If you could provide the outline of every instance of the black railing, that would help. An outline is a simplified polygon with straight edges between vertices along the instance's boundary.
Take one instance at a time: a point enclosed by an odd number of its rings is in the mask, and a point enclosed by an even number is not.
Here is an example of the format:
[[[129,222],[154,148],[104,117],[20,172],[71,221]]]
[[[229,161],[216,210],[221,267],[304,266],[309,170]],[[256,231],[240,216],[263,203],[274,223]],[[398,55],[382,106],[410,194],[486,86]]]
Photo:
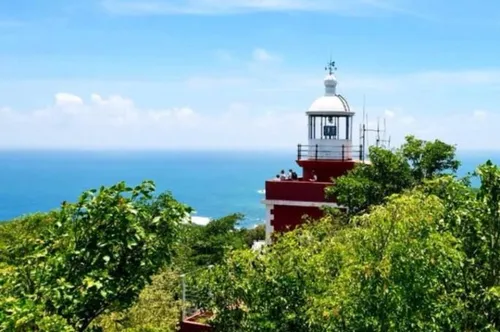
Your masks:
[[[355,145],[344,145],[337,147],[328,147],[317,145],[304,145],[298,144],[297,153],[297,160],[302,160],[306,159],[313,160],[339,160],[343,161],[352,160],[364,160],[364,150],[362,145],[357,146]]]

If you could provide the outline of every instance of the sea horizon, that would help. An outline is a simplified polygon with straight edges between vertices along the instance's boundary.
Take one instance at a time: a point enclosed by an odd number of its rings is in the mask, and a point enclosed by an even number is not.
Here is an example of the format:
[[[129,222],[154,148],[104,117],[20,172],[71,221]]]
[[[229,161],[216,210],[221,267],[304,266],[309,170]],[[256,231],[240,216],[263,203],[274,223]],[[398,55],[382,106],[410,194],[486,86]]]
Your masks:
[[[136,185],[145,180],[154,180],[158,192],[170,191],[176,199],[191,206],[197,213],[193,215],[194,222],[202,224],[213,218],[218,218],[234,213],[241,213],[246,216],[240,226],[250,228],[265,221],[265,209],[263,204],[265,181],[272,178],[282,169],[291,169],[300,170],[295,162],[297,150],[291,149],[265,150],[228,150],[224,149],[214,150],[175,149],[153,150],[75,150],[5,149],[0,151],[0,221],[5,221],[27,214],[57,209],[62,201],[75,202],[81,192],[104,185],[111,185],[120,181],[125,181],[130,185]],[[496,163],[500,163],[500,151],[458,150],[457,157],[462,163],[458,175],[463,176],[472,171],[479,165],[489,159]]]

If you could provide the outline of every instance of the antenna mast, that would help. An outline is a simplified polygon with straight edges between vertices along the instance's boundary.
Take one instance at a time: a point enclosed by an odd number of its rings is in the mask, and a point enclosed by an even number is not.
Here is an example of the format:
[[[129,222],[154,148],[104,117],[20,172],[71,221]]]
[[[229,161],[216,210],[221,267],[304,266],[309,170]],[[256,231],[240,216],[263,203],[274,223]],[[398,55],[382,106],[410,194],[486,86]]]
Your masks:
[[[364,93],[363,98],[363,116],[362,135],[362,139],[363,159],[365,158],[366,150],[366,126],[367,122],[366,107],[366,96]]]
[[[386,118],[384,118],[383,121],[383,135],[381,141],[380,139],[381,147],[383,147],[389,149],[390,149],[390,147],[391,137],[389,136],[388,140],[387,138],[387,134],[386,129],[387,131],[386,122]]]
[[[380,117],[377,117],[377,124],[376,129],[368,128],[368,116],[365,109],[366,105],[366,99],[364,95],[363,102],[363,122],[361,128],[361,139],[362,141],[363,159],[366,153],[366,146],[369,146],[369,138],[366,133],[372,132],[375,133],[375,146],[379,147],[388,148],[390,147],[390,137],[386,141],[386,120],[387,119],[383,118],[383,122],[382,139],[381,136],[380,121]]]

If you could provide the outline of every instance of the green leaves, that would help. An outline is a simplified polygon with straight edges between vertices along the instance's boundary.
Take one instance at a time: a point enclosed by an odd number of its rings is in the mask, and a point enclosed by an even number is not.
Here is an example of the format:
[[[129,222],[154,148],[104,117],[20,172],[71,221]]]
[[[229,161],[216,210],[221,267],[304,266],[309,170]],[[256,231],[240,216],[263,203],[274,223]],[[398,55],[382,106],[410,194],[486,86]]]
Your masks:
[[[139,297],[134,306],[124,312],[108,314],[99,319],[99,324],[105,331],[112,332],[118,331],[137,332],[141,331],[156,332],[174,332],[179,322],[181,303],[180,299],[176,299],[176,293],[180,292],[179,272],[171,269],[165,269],[152,278],[152,283],[143,289]]]
[[[407,159],[412,166],[412,173],[414,178],[418,183],[425,179],[429,179],[444,172],[456,172],[461,163],[455,159],[456,148],[439,140],[432,141],[425,141],[418,139],[413,136],[407,136],[406,141],[400,149],[402,153]]]
[[[198,288],[200,306],[215,313],[211,323],[216,330],[227,331],[470,331],[498,331],[500,327],[500,168],[488,162],[479,167],[475,173],[482,181],[479,189],[471,189],[469,179],[457,179],[450,175],[434,175],[419,182],[415,180],[416,188],[409,187],[401,193],[383,197],[384,205],[371,205],[365,214],[353,216],[346,223],[345,216],[331,214],[315,224],[307,225],[286,234],[262,253],[239,251],[231,253],[222,265],[190,281]],[[401,158],[382,152],[375,161],[375,171],[363,166],[336,182],[350,185],[356,193],[342,192],[346,200],[350,199],[357,204],[357,193],[375,198],[370,190],[381,195],[389,193],[399,186],[396,181],[389,183],[372,183],[373,179],[382,180],[380,169],[389,176],[396,173],[387,161]]]
[[[154,184],[149,180],[133,188],[127,187],[124,181],[112,186],[84,192],[76,203],[63,203],[60,210],[44,215],[28,217],[29,221],[20,221],[23,225],[34,220],[40,225],[23,236],[10,244],[6,244],[0,254],[14,268],[14,273],[7,277],[0,290],[15,297],[32,299],[34,306],[49,315],[63,318],[77,330],[84,331],[93,320],[107,310],[120,311],[129,307],[137,298],[140,292],[160,269],[170,262],[178,236],[180,224],[191,209],[177,202],[168,192],[154,198]]]
[[[238,230],[237,225],[243,219],[243,215],[239,214],[234,214],[221,218],[212,220],[205,226],[201,226],[193,224],[186,224],[182,226],[181,241],[176,249],[177,255],[175,262],[177,266],[186,272],[197,267],[220,263],[227,253],[235,249],[241,249],[252,246],[253,239],[262,239],[266,234],[254,234],[249,230]]]
[[[338,203],[347,208],[351,214],[357,214],[367,210],[370,206],[381,204],[389,195],[400,193],[422,183],[425,180],[449,173],[453,173],[458,169],[459,163],[455,158],[455,147],[446,144],[438,140],[431,142],[421,140],[409,135],[400,149],[393,151],[377,147],[371,147],[369,151],[370,164],[359,164],[348,174],[335,180],[335,184],[326,190],[327,195],[336,197]]]
[[[75,330],[69,325],[67,323],[65,319],[57,315],[53,315],[46,312],[42,305],[37,305],[31,298],[0,297],[0,329],[3,331],[10,331],[29,332],[33,331],[48,332],[74,332]]]
[[[338,229],[336,222],[327,218],[318,223],[300,228],[283,236],[262,254],[246,251],[238,251],[231,254],[222,265],[207,272],[201,277],[197,276],[192,282],[197,285],[201,305],[206,309],[216,313],[211,324],[219,331],[305,331],[414,330],[437,331],[443,329],[452,329],[460,314],[460,294],[452,290],[459,283],[460,267],[464,257],[457,248],[457,242],[451,234],[439,232],[439,225],[444,213],[444,207],[438,198],[415,193],[414,194],[391,198],[387,206],[374,209],[372,213],[359,218],[352,223],[362,226]],[[438,306],[435,299],[440,299]]]

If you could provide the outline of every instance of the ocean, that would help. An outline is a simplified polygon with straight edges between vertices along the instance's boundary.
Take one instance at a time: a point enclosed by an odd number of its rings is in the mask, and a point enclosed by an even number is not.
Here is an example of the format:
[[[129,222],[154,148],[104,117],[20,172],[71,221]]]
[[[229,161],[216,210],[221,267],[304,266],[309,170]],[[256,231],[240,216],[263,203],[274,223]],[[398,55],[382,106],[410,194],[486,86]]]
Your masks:
[[[156,184],[158,192],[171,191],[176,199],[188,204],[196,211],[195,219],[202,224],[211,218],[217,218],[233,213],[242,213],[246,216],[240,227],[252,227],[264,221],[265,211],[261,201],[264,197],[264,184],[267,179],[271,179],[282,169],[299,169],[295,162],[295,151],[280,151],[274,152],[198,151],[116,152],[90,152],[6,151],[0,153],[0,220],[8,220],[21,215],[41,211],[47,211],[58,207],[62,201],[75,201],[81,192],[104,185],[110,185],[123,180],[130,185],[137,185],[143,180],[153,180]],[[465,152],[458,155],[463,164],[459,172],[462,176],[488,159],[500,164],[500,152]]]

